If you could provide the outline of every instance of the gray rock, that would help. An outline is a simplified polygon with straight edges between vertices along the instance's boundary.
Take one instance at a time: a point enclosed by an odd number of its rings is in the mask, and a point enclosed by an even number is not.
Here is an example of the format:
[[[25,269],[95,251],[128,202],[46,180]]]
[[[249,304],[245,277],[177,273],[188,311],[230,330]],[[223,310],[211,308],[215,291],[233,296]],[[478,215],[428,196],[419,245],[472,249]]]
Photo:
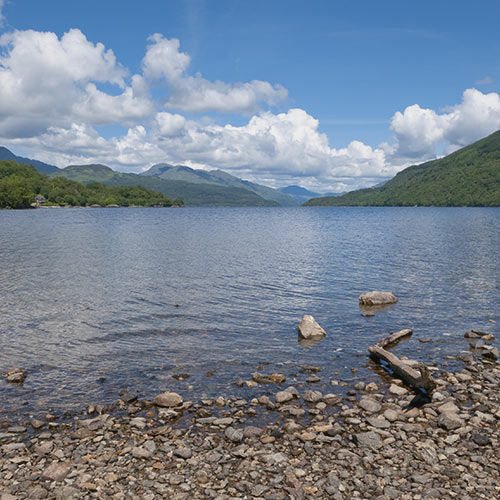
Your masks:
[[[277,393],[276,394],[275,399],[276,397],[276,402],[280,404],[291,400],[294,398],[293,394],[287,391],[281,391]]]
[[[390,292],[372,291],[359,296],[359,304],[366,306],[377,306],[391,304],[398,302],[397,297]]]
[[[372,416],[367,418],[367,422],[372,426],[377,428],[384,429],[389,428],[391,424],[385,418]]]
[[[318,402],[322,399],[323,395],[320,391],[306,390],[303,396],[303,399],[308,402],[313,403]]]
[[[383,445],[379,435],[376,432],[370,431],[364,432],[353,435],[358,446],[362,448],[369,448],[373,450],[379,450]]]
[[[190,448],[186,447],[182,447],[175,449],[173,453],[174,455],[180,458],[187,459],[192,457],[192,451]]]
[[[325,330],[316,322],[313,316],[309,315],[304,315],[298,327],[299,337],[305,339],[318,338],[323,338],[326,334]]]
[[[456,414],[451,412],[446,412],[441,414],[438,420],[438,425],[443,428],[447,430],[453,430],[462,427],[464,424],[463,420]]]
[[[244,436],[243,431],[244,430],[233,428],[235,427],[227,427],[225,430],[224,434],[227,439],[232,442],[237,443],[241,442],[242,441]]]
[[[380,411],[382,407],[380,403],[379,403],[373,399],[368,397],[362,397],[359,403],[359,406],[366,411],[370,413],[375,413]]]
[[[181,405],[183,402],[183,398],[178,394],[174,392],[165,392],[158,395],[154,398],[154,402],[157,406],[166,407],[175,407]]]
[[[471,440],[479,446],[486,446],[491,443],[490,437],[482,433],[477,432],[473,432],[471,435]]]

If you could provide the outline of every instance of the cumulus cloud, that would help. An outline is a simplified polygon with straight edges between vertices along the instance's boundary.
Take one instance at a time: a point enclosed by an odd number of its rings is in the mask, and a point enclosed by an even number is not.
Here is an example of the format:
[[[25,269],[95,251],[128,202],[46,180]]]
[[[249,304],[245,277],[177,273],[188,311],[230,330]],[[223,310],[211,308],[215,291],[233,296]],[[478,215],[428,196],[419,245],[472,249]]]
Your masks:
[[[181,111],[201,113],[211,111],[224,112],[249,113],[257,111],[262,104],[275,105],[285,100],[287,96],[287,90],[281,85],[272,85],[268,82],[256,80],[250,82],[230,84],[220,81],[211,82],[200,75],[190,76],[186,73],[190,63],[190,58],[188,54],[180,52],[180,43],[178,39],[168,39],[159,34],[155,34],[150,39],[150,43],[143,61],[143,71],[146,78],[153,80],[164,80],[168,85],[169,94],[165,101],[166,107]]]
[[[117,62],[112,50],[106,50],[103,44],[90,42],[80,30],[72,29],[59,38],[54,33],[29,30],[6,33],[0,37],[0,134],[9,136],[40,134],[51,126],[70,126],[72,122],[83,121],[93,124],[113,123],[119,120],[125,122],[147,116],[153,110],[140,76],[133,77],[131,87],[124,82],[128,71]],[[111,84],[122,91],[117,95],[106,94],[97,88],[96,84]]]
[[[476,89],[466,89],[463,94],[461,103],[446,109],[440,113],[430,109],[425,109],[416,104],[406,108],[403,113],[397,111],[392,118],[391,128],[396,134],[396,144],[393,151],[394,161],[398,159],[409,159],[422,160],[434,157],[436,153],[436,147],[441,143],[444,147],[445,152],[452,151],[469,144],[500,129],[500,96],[496,93],[484,94]]]
[[[276,114],[265,112],[251,118],[243,126],[221,125],[186,119],[181,115],[162,112],[156,114],[153,126],[147,128],[141,125],[133,126],[121,137],[104,139],[92,127],[74,124],[69,128],[52,127],[40,136],[26,140],[18,140],[17,144],[35,150],[43,147],[46,156],[37,156],[42,160],[63,166],[72,163],[104,163],[116,169],[137,172],[145,169],[154,163],[165,162],[176,164],[187,164],[196,168],[212,169],[220,168],[247,179],[278,187],[289,183],[299,183],[310,188],[327,190],[351,188],[372,183],[381,176],[395,175],[396,171],[385,164],[385,153],[381,148],[374,149],[358,141],[354,141],[345,148],[335,149],[329,146],[327,136],[318,130],[319,122],[302,109],[292,109],[285,113]]]

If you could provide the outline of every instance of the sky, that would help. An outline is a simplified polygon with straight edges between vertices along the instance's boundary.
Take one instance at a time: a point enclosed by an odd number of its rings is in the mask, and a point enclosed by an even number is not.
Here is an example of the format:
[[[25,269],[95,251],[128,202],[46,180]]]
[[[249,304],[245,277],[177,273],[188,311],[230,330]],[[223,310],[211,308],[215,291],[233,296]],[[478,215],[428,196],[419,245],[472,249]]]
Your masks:
[[[445,155],[500,129],[500,5],[499,1],[423,0],[419,2],[358,0],[145,0],[141,2],[36,0],[0,0],[0,143],[15,153],[62,167],[72,164],[101,163],[120,171],[138,173],[161,161],[210,170],[219,168],[236,176],[276,188],[296,184],[320,193],[347,191],[383,182],[407,166]]]

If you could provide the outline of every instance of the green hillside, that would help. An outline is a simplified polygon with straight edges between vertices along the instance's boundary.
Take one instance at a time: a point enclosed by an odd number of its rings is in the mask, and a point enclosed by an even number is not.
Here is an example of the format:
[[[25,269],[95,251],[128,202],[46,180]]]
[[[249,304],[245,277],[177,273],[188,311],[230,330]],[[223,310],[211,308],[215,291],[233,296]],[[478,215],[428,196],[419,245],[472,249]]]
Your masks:
[[[158,191],[174,199],[181,198],[186,206],[280,206],[277,202],[267,200],[248,190],[208,184],[200,184],[182,181],[165,180],[160,178],[141,176],[133,174],[120,174],[105,183],[113,186],[134,185],[138,185]]]
[[[311,199],[303,205],[308,206],[468,206],[500,206],[500,130],[493,134],[446,157],[410,167],[402,171],[382,186],[350,192],[340,197],[324,197]]]
[[[194,178],[190,177],[190,181],[166,179],[156,175],[141,175],[116,172],[107,166],[97,164],[92,165],[74,165],[59,170],[51,175],[59,177],[64,177],[85,184],[92,182],[101,182],[109,186],[139,186],[159,192],[174,200],[183,199],[185,206],[278,206],[278,203],[264,198],[246,189],[225,186],[204,182],[192,182]],[[183,166],[183,169],[194,170]]]
[[[96,182],[85,185],[63,177],[50,178],[40,173],[32,166],[25,165],[11,161],[0,161],[0,208],[30,208],[35,201],[36,197],[44,197],[43,205],[72,206],[84,206],[97,204],[103,206],[113,205],[126,206],[134,205],[143,206],[172,206],[171,200],[162,194],[138,186],[112,187]]]

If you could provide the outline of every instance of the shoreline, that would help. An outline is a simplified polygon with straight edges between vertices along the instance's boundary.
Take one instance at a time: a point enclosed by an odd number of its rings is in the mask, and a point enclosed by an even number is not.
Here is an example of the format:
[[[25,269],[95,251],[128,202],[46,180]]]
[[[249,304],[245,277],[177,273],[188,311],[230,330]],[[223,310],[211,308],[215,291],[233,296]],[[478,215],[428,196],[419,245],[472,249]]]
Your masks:
[[[458,357],[464,366],[454,374],[442,368],[435,371],[437,386],[430,403],[410,409],[414,394],[397,381],[387,382],[384,377],[376,384],[359,382],[342,397],[337,394],[323,394],[312,389],[301,392],[278,379],[264,385],[275,392],[275,397],[261,396],[248,401],[242,398],[219,398],[195,402],[175,400],[173,406],[160,406],[151,401],[138,401],[135,394],[124,392],[118,402],[118,412],[99,405],[88,407],[87,415],[67,421],[54,421],[53,417],[0,428],[0,444],[3,453],[0,462],[0,499],[5,500],[32,498],[164,498],[175,499],[208,498],[221,500],[252,498],[275,500],[315,498],[375,498],[379,499],[478,498],[494,499],[500,497],[500,366],[498,362],[466,354]],[[264,426],[257,422],[259,410],[273,417]],[[309,367],[314,378],[314,367]]]

